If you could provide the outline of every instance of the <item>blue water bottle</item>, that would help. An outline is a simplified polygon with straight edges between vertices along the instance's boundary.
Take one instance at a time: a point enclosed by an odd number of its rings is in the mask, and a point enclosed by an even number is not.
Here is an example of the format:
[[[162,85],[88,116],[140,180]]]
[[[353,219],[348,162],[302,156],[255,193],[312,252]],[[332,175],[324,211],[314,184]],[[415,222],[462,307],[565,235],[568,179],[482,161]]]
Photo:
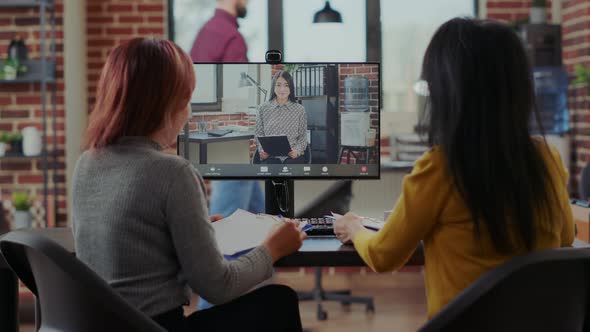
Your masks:
[[[535,97],[536,105],[544,132],[548,135],[562,135],[568,133],[569,129],[569,113],[567,107],[567,100],[568,78],[567,73],[563,67],[560,66],[556,67],[537,67],[533,69]],[[539,129],[536,121],[531,121],[531,131],[535,134],[539,134]]]

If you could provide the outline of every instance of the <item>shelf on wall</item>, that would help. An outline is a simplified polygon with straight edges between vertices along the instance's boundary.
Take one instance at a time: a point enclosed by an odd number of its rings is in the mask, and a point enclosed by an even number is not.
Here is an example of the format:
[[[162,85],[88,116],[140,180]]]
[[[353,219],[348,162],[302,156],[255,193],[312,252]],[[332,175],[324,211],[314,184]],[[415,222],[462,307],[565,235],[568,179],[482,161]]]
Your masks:
[[[53,4],[53,0],[0,0],[0,7],[34,7],[39,6],[41,2],[43,2],[48,6],[52,6]]]
[[[51,83],[55,82],[55,61],[46,61],[46,68],[45,75],[43,75],[41,67],[42,67],[42,60],[28,60],[21,65],[27,66],[27,71],[23,73],[19,73],[16,79],[10,80],[0,79],[0,84],[30,83],[42,82],[44,79],[47,83]]]
[[[9,159],[30,159],[41,158],[42,156],[43,155],[30,156],[26,156],[22,154],[14,154],[8,153],[3,156],[0,156],[0,160]]]

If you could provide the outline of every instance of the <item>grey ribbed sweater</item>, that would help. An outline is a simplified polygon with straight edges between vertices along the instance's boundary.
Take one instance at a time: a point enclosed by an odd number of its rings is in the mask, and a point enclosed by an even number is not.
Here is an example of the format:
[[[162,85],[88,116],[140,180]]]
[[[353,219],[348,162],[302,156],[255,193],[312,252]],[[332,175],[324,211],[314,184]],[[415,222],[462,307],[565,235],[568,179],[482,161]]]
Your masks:
[[[236,261],[226,261],[218,249],[208,215],[204,185],[200,176],[187,160],[161,152],[159,144],[145,137],[125,137],[107,148],[86,151],[77,162],[73,182],[73,223],[75,243],[77,257],[102,277],[130,303],[148,315],[153,316],[189,303],[189,288],[208,301],[217,304],[229,301],[243,294],[272,275],[272,259],[265,247],[258,247]]]

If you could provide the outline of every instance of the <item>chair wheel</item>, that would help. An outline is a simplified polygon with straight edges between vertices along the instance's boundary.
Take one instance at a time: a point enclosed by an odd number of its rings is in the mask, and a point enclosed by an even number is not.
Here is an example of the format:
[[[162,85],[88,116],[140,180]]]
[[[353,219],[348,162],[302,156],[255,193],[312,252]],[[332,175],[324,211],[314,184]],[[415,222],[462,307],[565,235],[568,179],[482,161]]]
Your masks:
[[[373,313],[375,312],[375,308],[373,303],[369,303],[368,305],[367,303],[366,311],[369,313]]]

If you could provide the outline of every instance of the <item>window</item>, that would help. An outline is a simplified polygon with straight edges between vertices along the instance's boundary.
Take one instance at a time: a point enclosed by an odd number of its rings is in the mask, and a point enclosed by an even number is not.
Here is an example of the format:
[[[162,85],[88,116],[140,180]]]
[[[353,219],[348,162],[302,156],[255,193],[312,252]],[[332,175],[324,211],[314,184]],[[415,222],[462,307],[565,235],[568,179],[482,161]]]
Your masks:
[[[223,76],[222,67],[214,64],[201,64],[197,65],[193,65],[198,82],[206,82],[206,84],[200,84],[199,87],[194,90],[191,99],[191,107],[194,112],[221,111],[221,103],[223,95],[222,85],[223,81],[219,78]]]
[[[171,0],[173,15],[174,41],[187,52],[190,52],[197,34],[201,27],[213,16],[218,1],[204,0]],[[264,61],[264,57],[268,44],[268,32],[267,28],[268,17],[267,0],[248,0],[247,15],[244,19],[238,19],[240,33],[242,34],[248,46],[248,57],[249,61]]]
[[[416,112],[418,108],[418,100],[413,88],[414,83],[420,78],[422,59],[427,46],[433,34],[440,25],[451,18],[459,16],[475,16],[475,4],[473,0],[447,0],[443,1],[423,0],[380,0],[382,40],[382,95],[384,111],[399,111]]]
[[[284,60],[290,62],[361,62],[366,60],[366,5],[364,0],[330,0],[330,6],[341,14],[343,23],[331,23],[313,24],[314,13],[324,8],[325,0],[283,0],[284,48]]]
[[[197,78],[197,87],[194,91],[191,100],[191,105],[193,112],[220,112],[228,114],[246,113],[250,114],[255,112],[257,106],[267,98],[262,91],[267,89],[270,85],[271,73],[270,65],[248,64],[228,64],[224,65],[206,64],[193,64]],[[244,80],[250,83],[246,85],[242,84]],[[261,88],[257,88],[256,84],[260,84]]]

